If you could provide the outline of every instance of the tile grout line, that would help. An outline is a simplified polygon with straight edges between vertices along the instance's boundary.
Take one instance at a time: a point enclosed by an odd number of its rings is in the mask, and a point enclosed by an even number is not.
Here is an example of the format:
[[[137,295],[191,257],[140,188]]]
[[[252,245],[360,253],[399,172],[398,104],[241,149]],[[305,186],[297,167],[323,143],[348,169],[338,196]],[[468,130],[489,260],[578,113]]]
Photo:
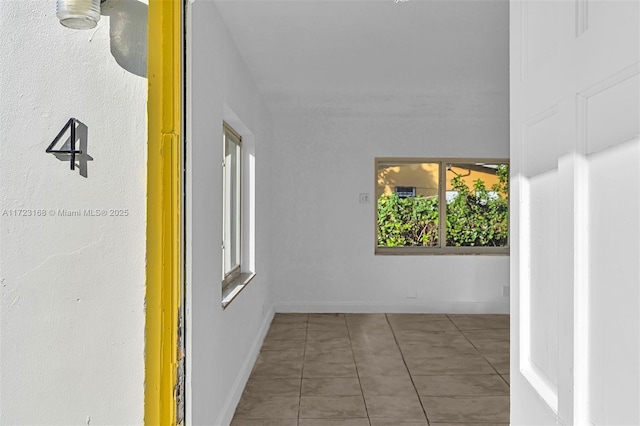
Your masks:
[[[366,399],[364,396],[364,393],[358,369],[358,365],[356,361],[352,343],[351,336],[346,314],[342,314],[344,315],[345,323],[346,328],[349,339],[349,343],[357,376],[362,398],[364,403],[365,411],[367,415],[367,420],[370,426],[371,426],[371,419],[369,415]]]
[[[510,389],[510,385],[498,371],[494,366],[476,346],[468,337],[449,316],[448,314],[445,314],[454,325],[456,328],[465,338],[476,350],[491,367],[495,372],[507,385]],[[475,330],[467,330],[470,331],[481,331],[492,330],[490,329],[479,329]]]
[[[429,419],[426,408],[423,403],[414,381],[414,379],[408,366],[402,349],[399,344],[396,336],[395,331],[389,319],[388,314],[384,313],[385,317],[390,328],[396,344],[401,355],[404,364],[406,368],[415,391],[421,406],[426,419],[428,425],[431,425],[431,421]]]
[[[309,314],[307,313],[306,321],[305,338],[303,349],[302,365],[301,372],[300,380],[299,395],[299,400],[297,420],[296,424],[299,426],[300,422],[301,402],[304,372],[305,361],[307,341],[309,325]]]

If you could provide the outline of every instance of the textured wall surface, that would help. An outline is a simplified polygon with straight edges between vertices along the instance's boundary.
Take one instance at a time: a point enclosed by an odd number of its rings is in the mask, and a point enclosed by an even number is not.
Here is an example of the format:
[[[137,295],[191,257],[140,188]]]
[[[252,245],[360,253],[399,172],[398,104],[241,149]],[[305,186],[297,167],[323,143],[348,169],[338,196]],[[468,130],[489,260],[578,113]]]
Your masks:
[[[146,40],[147,4],[137,1],[112,0],[102,8],[102,18],[94,30],[82,31],[67,29],[57,21],[55,1],[13,0],[0,2],[0,56],[3,64],[0,70],[0,340],[0,424],[141,424],[143,419],[144,338],[146,137]],[[84,155],[79,157],[77,170],[71,171],[68,162],[44,151],[71,116],[83,123],[78,134]]]
[[[187,100],[188,124],[187,145],[187,281],[187,349],[189,378],[187,400],[189,417],[194,424],[224,425],[229,423],[255,360],[273,313],[271,297],[271,228],[270,199],[272,195],[270,153],[273,143],[270,116],[261,96],[214,3],[207,1],[196,1],[190,6],[187,20],[192,36],[187,47]],[[244,271],[251,269],[257,275],[240,294],[223,310],[221,306],[222,256],[222,198],[223,120],[243,136],[243,223],[247,224],[242,230]],[[253,216],[256,227],[250,226]]]
[[[509,256],[504,256],[374,255],[375,239],[375,157],[479,157],[508,158],[506,129],[507,111],[506,99],[499,107],[478,111],[470,105],[459,115],[440,120],[426,113],[423,118],[392,113],[407,108],[404,99],[385,101],[389,114],[376,113],[376,109],[385,109],[377,103],[370,104],[353,102],[346,113],[300,112],[288,108],[274,109],[276,136],[274,167],[274,215],[280,219],[273,224],[279,247],[273,266],[275,277],[274,298],[277,310],[389,312],[398,311],[432,312],[505,313],[509,312],[509,299],[503,295],[503,287],[509,285]],[[370,193],[370,202],[365,204],[359,202],[359,193]]]

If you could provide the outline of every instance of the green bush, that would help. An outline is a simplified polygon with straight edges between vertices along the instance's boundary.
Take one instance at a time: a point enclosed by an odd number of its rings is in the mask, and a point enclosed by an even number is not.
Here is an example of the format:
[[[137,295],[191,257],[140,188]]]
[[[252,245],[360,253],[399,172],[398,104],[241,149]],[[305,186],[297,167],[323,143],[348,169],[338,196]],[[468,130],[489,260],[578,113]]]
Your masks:
[[[389,195],[382,195],[378,200],[378,245],[390,247],[423,246],[437,246],[438,236],[438,197],[414,197],[400,198],[396,193]]]
[[[452,201],[447,204],[447,246],[494,246],[498,247],[507,245],[508,235],[508,168],[505,164],[498,167],[497,174],[499,182],[488,190],[481,179],[474,180],[473,193],[459,175],[452,179],[452,188],[459,193]]]
[[[478,178],[474,183],[472,192],[461,176],[454,177],[451,181],[453,191],[457,191],[457,196],[448,202],[446,208],[447,246],[485,246],[502,247],[508,244],[508,165],[499,165],[497,171],[498,183],[487,189],[485,183]],[[421,196],[401,198],[394,194],[381,196],[378,200],[378,245],[388,247],[436,246],[438,242],[438,198]]]

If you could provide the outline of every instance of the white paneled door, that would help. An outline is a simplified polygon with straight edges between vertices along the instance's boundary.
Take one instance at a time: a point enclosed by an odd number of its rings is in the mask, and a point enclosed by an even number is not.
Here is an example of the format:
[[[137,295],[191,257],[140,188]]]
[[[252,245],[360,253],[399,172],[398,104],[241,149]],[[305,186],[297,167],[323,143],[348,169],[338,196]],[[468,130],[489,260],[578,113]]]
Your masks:
[[[640,2],[636,0],[549,0],[527,1],[512,0],[510,15],[511,118],[512,216],[511,246],[512,314],[511,363],[511,425],[640,425],[640,54]]]

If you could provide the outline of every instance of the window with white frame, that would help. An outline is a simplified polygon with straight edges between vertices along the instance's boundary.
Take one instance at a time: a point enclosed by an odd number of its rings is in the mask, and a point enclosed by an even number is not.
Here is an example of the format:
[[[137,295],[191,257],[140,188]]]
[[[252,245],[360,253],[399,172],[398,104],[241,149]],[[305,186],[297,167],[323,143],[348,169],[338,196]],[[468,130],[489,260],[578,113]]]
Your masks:
[[[499,159],[386,158],[377,158],[375,162],[376,174],[376,201],[375,205],[376,223],[376,254],[508,254],[509,191],[508,186],[509,169],[507,160]]]
[[[223,289],[241,274],[241,255],[242,251],[241,242],[242,216],[241,212],[242,172],[242,139],[240,135],[225,123],[223,126],[224,130],[223,139],[224,154],[223,165],[223,239],[222,243],[223,261]]]

